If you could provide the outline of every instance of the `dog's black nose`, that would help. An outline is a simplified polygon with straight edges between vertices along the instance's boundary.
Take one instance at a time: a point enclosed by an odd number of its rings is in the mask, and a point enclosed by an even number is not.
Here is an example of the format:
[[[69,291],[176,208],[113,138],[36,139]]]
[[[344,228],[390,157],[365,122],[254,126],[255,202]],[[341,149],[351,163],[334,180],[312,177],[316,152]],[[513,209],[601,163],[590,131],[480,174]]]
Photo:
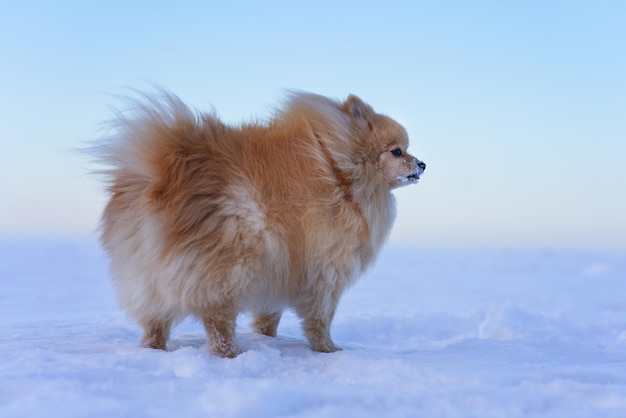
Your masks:
[[[425,170],[426,168],[426,164],[424,162],[420,162],[419,161],[418,166],[421,170]]]

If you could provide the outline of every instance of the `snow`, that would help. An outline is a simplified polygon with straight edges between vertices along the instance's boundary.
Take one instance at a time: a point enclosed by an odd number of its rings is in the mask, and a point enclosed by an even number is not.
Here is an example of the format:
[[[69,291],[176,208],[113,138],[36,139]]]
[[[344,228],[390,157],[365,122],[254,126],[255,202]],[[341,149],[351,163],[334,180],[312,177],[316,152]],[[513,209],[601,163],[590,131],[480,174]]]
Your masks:
[[[189,319],[174,329],[168,352],[139,348],[140,329],[119,310],[107,273],[106,260],[95,241],[82,239],[0,239],[0,417],[13,417],[347,417],[626,417],[626,254],[542,250],[386,248],[374,268],[343,297],[332,329],[333,338],[344,350],[330,355],[311,352],[302,334],[297,317],[290,313],[285,314],[276,339],[252,334],[245,316],[239,317],[238,342],[245,352],[235,359],[216,358],[204,351],[205,335],[200,324]]]

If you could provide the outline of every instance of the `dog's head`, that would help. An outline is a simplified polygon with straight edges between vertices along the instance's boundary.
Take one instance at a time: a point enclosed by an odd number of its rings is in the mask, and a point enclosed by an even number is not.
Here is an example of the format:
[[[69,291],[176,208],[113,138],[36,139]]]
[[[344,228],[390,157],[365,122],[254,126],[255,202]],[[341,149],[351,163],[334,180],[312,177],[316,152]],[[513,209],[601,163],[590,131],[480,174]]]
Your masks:
[[[360,132],[360,136],[366,138],[365,145],[368,149],[364,153],[365,159],[369,160],[377,166],[378,170],[391,189],[411,184],[417,184],[427,165],[407,152],[408,145],[408,136],[404,127],[392,119],[384,115],[376,113],[373,109],[359,98],[352,95],[343,103],[343,111],[353,118],[355,128]]]

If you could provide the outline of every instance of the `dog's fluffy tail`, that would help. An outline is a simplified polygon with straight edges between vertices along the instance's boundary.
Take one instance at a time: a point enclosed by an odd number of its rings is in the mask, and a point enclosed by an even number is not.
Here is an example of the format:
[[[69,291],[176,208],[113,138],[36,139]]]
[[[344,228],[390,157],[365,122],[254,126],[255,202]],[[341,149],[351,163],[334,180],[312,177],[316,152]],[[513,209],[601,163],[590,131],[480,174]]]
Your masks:
[[[114,117],[103,125],[108,133],[86,151],[101,168],[95,171],[111,183],[122,178],[136,182],[149,183],[157,179],[160,172],[161,163],[168,153],[179,146],[177,142],[184,138],[194,137],[199,127],[199,115],[187,106],[175,95],[163,89],[158,89],[156,94],[149,94],[135,91],[133,96],[120,97],[123,107],[114,110]]]

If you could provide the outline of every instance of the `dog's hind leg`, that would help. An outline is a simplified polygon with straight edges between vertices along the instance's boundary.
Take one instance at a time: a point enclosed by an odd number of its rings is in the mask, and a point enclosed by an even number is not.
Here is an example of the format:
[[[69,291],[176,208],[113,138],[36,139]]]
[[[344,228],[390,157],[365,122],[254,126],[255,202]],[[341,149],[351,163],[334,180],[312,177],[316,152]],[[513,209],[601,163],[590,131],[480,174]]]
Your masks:
[[[260,313],[256,315],[252,325],[255,331],[260,334],[272,337],[277,337],[277,329],[282,315],[282,311],[276,311],[274,312],[266,312]]]

